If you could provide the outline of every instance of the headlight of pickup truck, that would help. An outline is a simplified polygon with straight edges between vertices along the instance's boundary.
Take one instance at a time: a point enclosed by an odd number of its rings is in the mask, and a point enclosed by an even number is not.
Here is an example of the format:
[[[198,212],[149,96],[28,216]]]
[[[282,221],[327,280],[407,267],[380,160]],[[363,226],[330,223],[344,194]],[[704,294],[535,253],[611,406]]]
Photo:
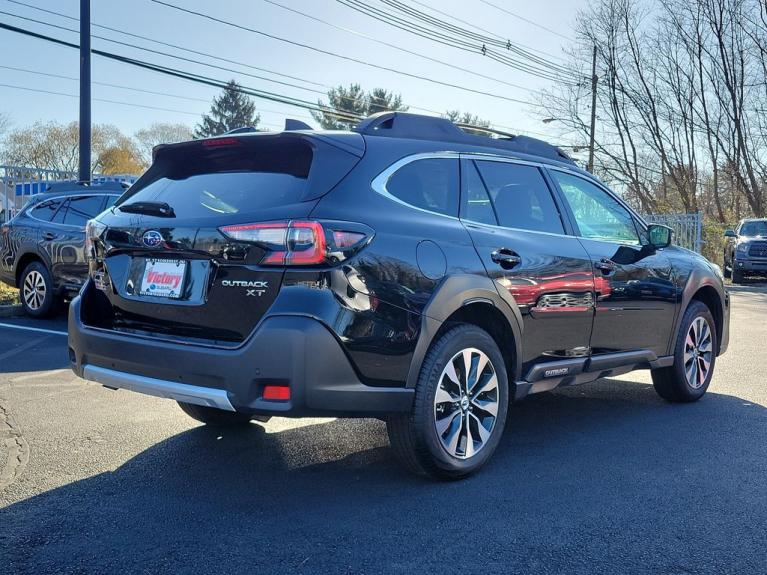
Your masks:
[[[748,244],[746,243],[739,243],[736,248],[736,252],[739,254],[746,254],[746,253],[748,249]]]

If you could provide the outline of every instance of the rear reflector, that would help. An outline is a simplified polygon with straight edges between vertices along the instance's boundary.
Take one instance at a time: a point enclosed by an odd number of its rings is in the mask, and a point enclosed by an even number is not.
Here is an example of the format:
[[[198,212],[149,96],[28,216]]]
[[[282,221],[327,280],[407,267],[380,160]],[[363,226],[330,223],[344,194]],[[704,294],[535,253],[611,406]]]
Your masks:
[[[264,387],[263,394],[263,399],[267,400],[280,401],[286,401],[290,400],[290,387],[283,386],[268,385]]]

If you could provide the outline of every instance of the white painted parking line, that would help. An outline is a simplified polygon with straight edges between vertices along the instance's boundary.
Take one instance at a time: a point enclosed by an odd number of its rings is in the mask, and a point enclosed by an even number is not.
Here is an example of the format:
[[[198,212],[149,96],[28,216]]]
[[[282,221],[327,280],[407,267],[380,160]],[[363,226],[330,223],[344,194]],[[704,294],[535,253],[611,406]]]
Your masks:
[[[3,327],[13,329],[42,333],[58,335],[66,336],[69,334],[65,331],[61,331],[39,328],[17,325],[4,323],[0,323],[0,327]]]
[[[7,359],[37,345],[43,341],[47,340],[47,337],[41,337],[28,342],[27,342],[1,354],[0,355],[0,361]]]

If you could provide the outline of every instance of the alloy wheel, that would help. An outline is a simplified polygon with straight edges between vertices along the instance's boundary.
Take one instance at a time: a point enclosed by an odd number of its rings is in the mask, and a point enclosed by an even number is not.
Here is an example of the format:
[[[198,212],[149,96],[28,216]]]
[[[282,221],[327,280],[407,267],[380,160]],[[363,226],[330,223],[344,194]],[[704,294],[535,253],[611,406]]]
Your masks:
[[[42,306],[46,296],[46,286],[45,281],[41,273],[35,270],[31,270],[25,277],[22,293],[25,303],[29,309],[36,311]]]
[[[710,325],[704,317],[699,316],[693,320],[685,340],[684,351],[684,367],[687,383],[694,389],[698,389],[704,385],[710,370],[713,350],[713,340]]]
[[[434,414],[436,430],[442,446],[451,456],[461,459],[471,458],[486,445],[495,427],[499,405],[498,381],[495,369],[488,356],[477,348],[467,348],[456,353],[447,363],[440,376],[434,400]]]

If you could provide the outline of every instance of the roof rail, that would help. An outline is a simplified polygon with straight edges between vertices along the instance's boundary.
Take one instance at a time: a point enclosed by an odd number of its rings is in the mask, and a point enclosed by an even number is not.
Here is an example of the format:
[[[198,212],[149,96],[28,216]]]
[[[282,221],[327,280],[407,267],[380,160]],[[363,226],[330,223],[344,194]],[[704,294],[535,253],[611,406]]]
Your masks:
[[[245,133],[250,133],[258,131],[256,127],[250,126],[245,126],[243,127],[235,128],[228,131],[222,135],[231,135]]]
[[[542,140],[525,136],[515,135],[486,127],[460,123],[456,124],[445,118],[402,112],[381,112],[362,120],[353,130],[364,135],[444,141],[503,149],[510,151],[544,157],[563,162],[574,164],[573,160],[561,149]],[[496,138],[469,133],[465,130],[501,136]]]

